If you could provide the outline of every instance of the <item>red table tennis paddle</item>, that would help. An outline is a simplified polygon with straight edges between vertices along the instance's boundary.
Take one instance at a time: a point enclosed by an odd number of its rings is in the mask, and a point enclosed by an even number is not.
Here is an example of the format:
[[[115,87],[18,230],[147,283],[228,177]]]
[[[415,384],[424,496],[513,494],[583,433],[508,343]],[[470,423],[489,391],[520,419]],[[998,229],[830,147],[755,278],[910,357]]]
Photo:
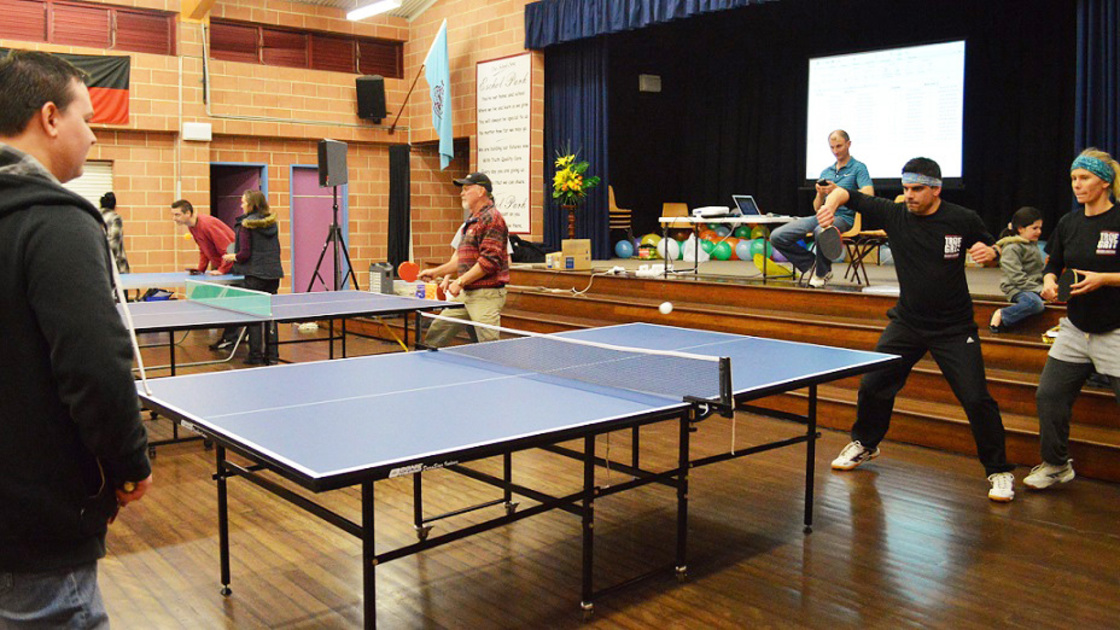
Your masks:
[[[398,267],[398,274],[401,279],[407,282],[415,282],[418,276],[420,269],[419,265],[411,261],[403,261]]]

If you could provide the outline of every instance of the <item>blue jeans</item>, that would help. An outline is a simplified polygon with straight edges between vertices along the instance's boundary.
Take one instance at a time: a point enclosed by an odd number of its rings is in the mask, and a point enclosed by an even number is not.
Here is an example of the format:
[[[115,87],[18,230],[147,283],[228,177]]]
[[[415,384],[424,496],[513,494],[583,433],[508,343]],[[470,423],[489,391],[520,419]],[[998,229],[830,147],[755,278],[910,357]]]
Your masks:
[[[35,573],[18,573],[0,572],[0,628],[39,629],[108,630],[109,621],[97,582],[97,566],[95,561],[78,567]]]
[[[1041,313],[1045,310],[1045,303],[1039,294],[1031,291],[1022,291],[1014,296],[1012,305],[1001,309],[1001,318],[1000,323],[1001,327],[1012,327],[1031,316]]]
[[[774,230],[769,239],[775,250],[783,254],[794,266],[800,272],[805,273],[816,263],[815,276],[823,277],[831,271],[832,261],[821,255],[819,251],[811,252],[797,243],[811,231],[815,238],[821,230],[816,215],[811,215],[786,224]],[[843,233],[852,227],[844,218],[837,216],[834,220],[834,226]]]

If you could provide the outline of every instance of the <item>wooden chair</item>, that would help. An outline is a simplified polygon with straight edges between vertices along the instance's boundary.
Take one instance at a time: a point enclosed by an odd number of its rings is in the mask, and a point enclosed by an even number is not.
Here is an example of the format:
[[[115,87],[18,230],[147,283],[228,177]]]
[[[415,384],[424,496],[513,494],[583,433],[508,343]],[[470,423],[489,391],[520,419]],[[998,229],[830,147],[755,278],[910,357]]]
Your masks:
[[[617,207],[615,197],[613,190],[613,186],[608,185],[609,219],[609,230],[620,230],[625,231],[628,239],[633,239],[632,226],[632,210]]]
[[[882,230],[862,230],[861,214],[856,212],[853,227],[842,235],[842,239],[848,253],[849,262],[844,278],[860,285],[870,285],[865,265],[866,258],[879,247],[887,242],[886,232]]]

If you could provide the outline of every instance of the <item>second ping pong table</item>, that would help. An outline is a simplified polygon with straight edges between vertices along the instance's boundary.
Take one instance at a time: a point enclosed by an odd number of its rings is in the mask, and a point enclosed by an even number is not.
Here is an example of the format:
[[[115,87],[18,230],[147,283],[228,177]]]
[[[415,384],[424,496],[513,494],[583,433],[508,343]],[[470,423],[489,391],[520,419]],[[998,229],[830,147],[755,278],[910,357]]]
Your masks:
[[[806,444],[804,525],[811,531],[818,384],[881,369],[899,360],[893,355],[648,324],[628,324],[545,336],[511,339],[426,352],[403,353],[155,379],[140,394],[145,403],[215,442],[216,472],[222,594],[230,595],[230,548],[227,483],[230,478],[244,478],[362,540],[364,626],[376,627],[375,566],[554,509],[576,515],[582,522],[582,608],[588,613],[596,597],[616,588],[595,589],[592,572],[596,499],[653,483],[675,489],[677,514],[675,569],[682,576],[687,568],[688,470],[780,447]],[[690,433],[719,401],[742,403],[801,388],[809,389],[805,415],[776,412],[767,415],[803,421],[804,429],[785,439],[698,458],[690,453]],[[426,519],[423,514],[422,472],[441,468],[497,487],[502,498],[469,509],[497,504],[507,507],[501,515],[429,537],[431,521],[450,522],[465,509]],[[596,436],[627,428],[638,445],[638,428],[664,421],[676,422],[679,446],[676,463],[667,469],[646,470],[635,453],[631,463],[596,455]],[[375,481],[406,476],[413,477],[416,542],[385,551],[374,548]],[[582,463],[582,488],[557,496],[513,481],[512,453],[538,447],[574,456]],[[358,523],[292,490],[288,482],[316,493],[360,485],[362,515]],[[560,343],[556,338],[719,357],[715,367],[704,361],[645,357]],[[606,464],[631,478],[621,483],[595,485],[595,469]],[[497,477],[466,464],[492,456],[502,456],[504,473]],[[434,408],[417,400],[454,397],[451,408]],[[253,462],[247,465],[227,458],[227,449]],[[517,509],[512,496],[526,498],[535,504]],[[558,443],[581,439],[582,452]]]
[[[346,356],[346,320],[357,317],[402,317],[404,324],[404,342],[407,346],[409,331],[408,315],[414,315],[416,327],[415,340],[419,342],[421,312],[456,306],[456,303],[360,291],[324,292],[283,294],[269,296],[269,308],[267,313],[244,312],[213,306],[206,301],[176,300],[131,303],[127,304],[137,333],[168,333],[169,368],[173,376],[176,372],[176,345],[173,332],[232,326],[259,326],[263,329],[273,323],[280,323],[330,320],[329,337],[307,340],[329,342],[329,357],[334,358],[334,341],[341,341],[342,356]],[[336,336],[334,328],[335,319],[341,322],[340,334]],[[118,305],[123,317],[124,305]]]

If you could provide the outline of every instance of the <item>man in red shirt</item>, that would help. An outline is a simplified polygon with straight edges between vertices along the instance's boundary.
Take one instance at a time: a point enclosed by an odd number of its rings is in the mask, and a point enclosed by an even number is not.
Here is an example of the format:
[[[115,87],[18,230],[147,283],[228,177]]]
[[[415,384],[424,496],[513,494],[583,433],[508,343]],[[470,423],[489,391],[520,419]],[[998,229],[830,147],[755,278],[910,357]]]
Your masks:
[[[208,272],[212,275],[229,274],[233,265],[232,261],[223,261],[222,257],[227,251],[229,246],[234,240],[233,230],[222,221],[210,215],[196,215],[192,204],[184,198],[171,203],[173,221],[177,224],[188,228],[200,251],[200,260],[197,268],[199,272],[207,272],[208,265],[213,268]]]
[[[220,275],[230,273],[234,263],[222,259],[235,239],[233,229],[212,215],[198,215],[189,201],[185,199],[179,199],[171,204],[173,221],[181,226],[187,227],[199,248],[200,256],[197,270],[201,273],[205,272],[211,275]],[[218,341],[208,347],[212,350],[222,350],[232,347],[237,341],[241,331],[240,327],[227,327]]]
[[[460,197],[463,208],[471,214],[464,224],[455,254],[445,263],[435,268],[424,270],[419,277],[426,280],[442,276],[441,288],[450,295],[449,300],[463,302],[463,307],[446,309],[441,314],[445,316],[496,326],[500,325],[500,315],[506,299],[506,286],[509,280],[508,229],[503,217],[495,207],[490,179],[484,173],[471,173],[466,178],[453,180],[461,188]],[[441,347],[448,344],[465,326],[443,320],[436,320],[430,327],[425,340],[428,346]],[[489,341],[498,339],[497,329],[475,328],[478,341]]]

